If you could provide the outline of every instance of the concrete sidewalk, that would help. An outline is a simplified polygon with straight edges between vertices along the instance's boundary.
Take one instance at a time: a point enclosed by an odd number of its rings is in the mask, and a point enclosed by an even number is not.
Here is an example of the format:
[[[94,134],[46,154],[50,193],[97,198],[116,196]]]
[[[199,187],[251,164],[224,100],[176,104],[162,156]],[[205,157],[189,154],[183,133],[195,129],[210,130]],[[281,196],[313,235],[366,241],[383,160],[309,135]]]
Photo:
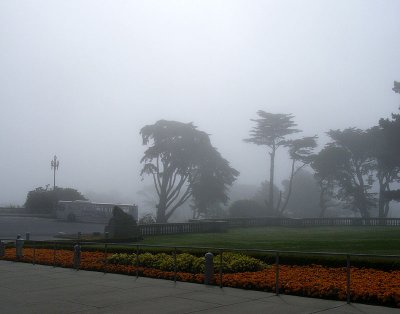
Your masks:
[[[30,313],[167,313],[244,313],[248,312],[257,313],[352,313],[356,314],[365,313],[370,314],[377,313],[399,313],[398,309],[358,304],[347,305],[345,302],[324,300],[283,295],[277,296],[271,293],[228,288],[210,287],[199,284],[186,283],[146,278],[137,279],[131,276],[57,268],[46,266],[0,261],[0,313],[5,314]]]

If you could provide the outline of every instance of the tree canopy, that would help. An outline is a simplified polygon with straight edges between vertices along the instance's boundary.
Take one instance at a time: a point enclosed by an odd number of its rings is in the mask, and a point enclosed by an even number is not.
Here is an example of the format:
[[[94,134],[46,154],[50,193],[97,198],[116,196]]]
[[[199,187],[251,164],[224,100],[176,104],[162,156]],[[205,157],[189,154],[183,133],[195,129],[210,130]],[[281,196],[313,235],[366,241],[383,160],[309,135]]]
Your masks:
[[[173,121],[159,120],[154,124],[143,127],[140,132],[143,140],[143,145],[150,145],[146,150],[142,159],[143,167],[140,175],[151,175],[158,196],[157,213],[157,222],[163,223],[167,221],[177,208],[186,202],[193,195],[195,204],[202,212],[212,203],[218,201],[227,202],[227,189],[237,177],[239,173],[229,166],[229,162],[225,160],[211,144],[208,134],[199,130],[191,123],[184,123]]]
[[[250,137],[244,140],[244,142],[267,146],[270,150],[269,154],[270,156],[270,187],[268,203],[268,207],[275,210],[273,187],[274,186],[275,156],[276,152],[279,147],[287,145],[287,136],[294,133],[300,132],[300,130],[294,128],[296,125],[293,120],[293,115],[289,114],[274,114],[259,110],[257,113],[259,117],[258,119],[250,119],[256,123],[256,125],[250,132]]]
[[[395,93],[399,93],[400,95],[400,82],[394,81],[394,87],[392,89]]]
[[[323,170],[330,172],[334,179],[338,187],[337,197],[344,202],[353,210],[359,213],[362,217],[367,218],[370,216],[370,209],[375,206],[375,197],[371,190],[373,182],[373,176],[372,172],[374,168],[374,162],[370,152],[370,139],[365,131],[354,128],[349,128],[342,130],[331,130],[327,133],[333,141],[328,146],[335,148],[325,152],[336,153],[328,157],[334,166],[331,170],[325,169]]]
[[[25,206],[29,211],[39,213],[49,213],[53,212],[56,203],[60,200],[70,201],[79,200],[88,200],[80,192],[75,189],[71,188],[67,188],[55,187],[55,189],[51,189],[50,190],[48,186],[44,187],[39,187],[33,190],[28,192],[25,204]]]

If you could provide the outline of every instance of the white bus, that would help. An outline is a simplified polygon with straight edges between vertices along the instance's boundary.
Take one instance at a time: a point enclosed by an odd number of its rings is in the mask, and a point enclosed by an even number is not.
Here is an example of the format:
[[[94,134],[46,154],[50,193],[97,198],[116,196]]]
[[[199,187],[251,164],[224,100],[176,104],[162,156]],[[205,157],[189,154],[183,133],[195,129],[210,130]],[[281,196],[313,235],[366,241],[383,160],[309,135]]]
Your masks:
[[[120,208],[126,213],[132,216],[138,222],[138,207],[135,205],[122,204],[102,203],[95,203],[88,201],[77,200],[75,201],[58,201],[56,212],[58,219],[70,221],[85,222],[103,223],[107,223],[112,216],[114,206],[118,206]]]

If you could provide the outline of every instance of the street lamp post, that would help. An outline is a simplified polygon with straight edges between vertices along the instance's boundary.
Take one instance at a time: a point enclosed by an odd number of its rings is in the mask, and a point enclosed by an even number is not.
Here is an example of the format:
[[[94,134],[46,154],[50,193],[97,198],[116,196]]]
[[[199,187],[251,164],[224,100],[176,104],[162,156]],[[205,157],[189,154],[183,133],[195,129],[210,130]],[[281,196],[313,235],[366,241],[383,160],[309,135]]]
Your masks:
[[[56,170],[58,170],[59,164],[59,159],[58,161],[56,154],[51,162],[51,168],[54,172],[54,177],[53,190],[55,190],[55,186],[56,186],[55,184]]]

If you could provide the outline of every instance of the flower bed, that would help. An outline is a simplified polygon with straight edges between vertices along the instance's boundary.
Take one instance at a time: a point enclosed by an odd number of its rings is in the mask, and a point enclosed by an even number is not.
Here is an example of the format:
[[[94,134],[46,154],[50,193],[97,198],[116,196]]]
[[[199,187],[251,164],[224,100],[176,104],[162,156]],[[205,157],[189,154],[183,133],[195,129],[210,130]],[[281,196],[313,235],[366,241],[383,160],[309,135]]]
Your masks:
[[[323,267],[319,265],[301,266],[293,266],[281,265],[279,268],[280,288],[281,293],[340,300],[346,300],[346,268]],[[355,302],[371,303],[388,306],[400,307],[400,271],[385,271],[373,269],[363,269],[351,267],[351,300]],[[82,252],[80,269],[87,270],[103,271],[133,275],[137,273],[141,276],[173,280],[175,275],[173,271],[127,265],[105,263],[105,256],[103,252]],[[275,267],[270,267],[259,271],[234,273],[223,273],[223,287],[231,287],[275,292]],[[57,266],[72,268],[73,251],[57,250],[54,259],[54,251],[50,249],[36,249],[35,256],[33,249],[25,248],[22,262],[32,262],[34,257],[37,264],[54,265],[54,261]],[[176,280],[181,281],[200,283],[204,282],[204,275],[200,273],[179,272],[176,275]],[[15,261],[15,249],[7,249],[4,259]],[[214,283],[219,285],[219,275],[215,274]],[[113,254],[107,254],[108,259]]]

